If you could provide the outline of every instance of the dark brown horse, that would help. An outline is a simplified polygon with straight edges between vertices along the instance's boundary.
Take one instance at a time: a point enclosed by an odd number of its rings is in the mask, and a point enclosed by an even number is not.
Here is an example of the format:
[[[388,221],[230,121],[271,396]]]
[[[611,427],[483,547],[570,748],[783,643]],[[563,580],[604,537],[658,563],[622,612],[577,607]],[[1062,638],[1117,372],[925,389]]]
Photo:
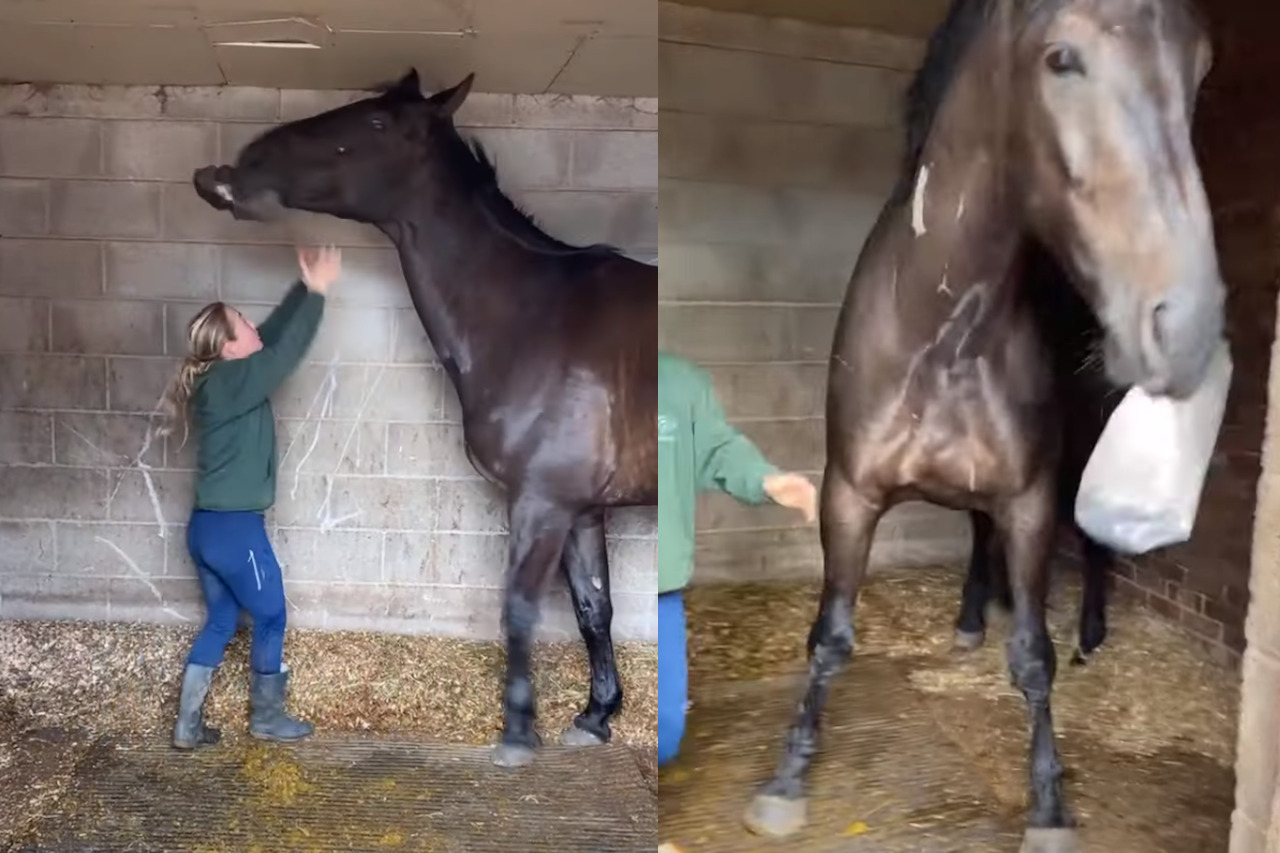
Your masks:
[[[657,270],[606,246],[574,247],[547,236],[500,191],[493,168],[479,148],[467,144],[455,129],[452,116],[467,96],[474,76],[429,98],[422,95],[415,70],[380,95],[269,130],[242,149],[234,166],[205,167],[193,176],[203,200],[242,219],[264,219],[283,206],[376,225],[396,245],[415,309],[461,402],[466,450],[478,472],[507,491],[510,516],[510,553],[503,621],[508,647],[503,734],[493,760],[503,766],[517,766],[531,760],[538,744],[529,651],[541,596],[557,566],[564,571],[590,661],[590,701],[561,741],[576,745],[607,742],[623,698],[611,640],[612,609],[603,520],[605,508],[657,503]]]
[[[1025,291],[1051,359],[1060,410],[1066,415],[1062,424],[1063,445],[1057,480],[1059,525],[1074,534],[1080,545],[1082,594],[1079,610],[1077,644],[1071,663],[1082,666],[1105,641],[1107,634],[1106,608],[1110,571],[1116,559],[1113,551],[1089,538],[1074,520],[1075,497],[1086,465],[1107,421],[1123,394],[1107,380],[1099,354],[1103,333],[1086,301],[1070,285],[1060,266],[1045,252],[1034,246],[1029,248],[1023,277],[1037,284]],[[956,648],[966,651],[978,648],[985,640],[985,606],[993,598],[1007,611],[1014,609],[1003,552],[990,516],[977,510],[970,512],[973,537],[973,548],[956,623]]]
[[[775,773],[751,805],[745,820],[757,832],[786,836],[806,821],[804,780],[816,750],[816,731],[831,679],[850,657],[854,643],[852,612],[878,521],[887,508],[906,498],[987,514],[1003,546],[1014,606],[1014,625],[1008,648],[1011,677],[1025,697],[1031,714],[1030,805],[1024,851],[1073,850],[1073,821],[1063,796],[1049,703],[1057,664],[1045,621],[1047,559],[1055,525],[1061,435],[1053,366],[1027,298],[1029,288],[1054,285],[1024,276],[1028,247],[1042,245],[1060,264],[1101,322],[1108,379],[1120,387],[1137,384],[1156,395],[1186,396],[1200,385],[1223,332],[1223,293],[1208,206],[1189,137],[1194,101],[1211,59],[1205,29],[1183,0],[955,0],[908,98],[908,162],[855,267],[837,326],[829,368],[826,420],[828,435],[821,515],[825,583],[809,640],[809,680]]]

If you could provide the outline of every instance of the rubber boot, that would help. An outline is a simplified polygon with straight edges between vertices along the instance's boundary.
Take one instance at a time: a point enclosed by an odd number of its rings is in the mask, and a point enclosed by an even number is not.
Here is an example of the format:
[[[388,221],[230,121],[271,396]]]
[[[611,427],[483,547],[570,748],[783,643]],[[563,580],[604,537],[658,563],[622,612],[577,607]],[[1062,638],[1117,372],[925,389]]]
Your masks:
[[[215,669],[209,667],[189,663],[185,668],[181,690],[179,711],[173,734],[173,747],[188,750],[219,743],[221,736],[220,730],[205,725],[203,717],[203,705],[209,690]]]
[[[315,728],[311,724],[291,717],[284,712],[287,682],[289,674],[287,668],[278,673],[267,675],[254,672],[252,676],[250,699],[251,703],[250,734],[257,739],[279,741],[296,741],[310,736]]]

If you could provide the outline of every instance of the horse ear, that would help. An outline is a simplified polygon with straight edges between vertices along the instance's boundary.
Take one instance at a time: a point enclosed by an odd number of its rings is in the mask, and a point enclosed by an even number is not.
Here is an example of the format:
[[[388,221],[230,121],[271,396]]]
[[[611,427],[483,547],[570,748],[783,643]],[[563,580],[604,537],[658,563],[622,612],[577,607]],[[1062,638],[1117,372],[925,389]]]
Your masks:
[[[422,95],[419,75],[417,69],[411,67],[408,73],[397,82],[391,89],[391,93],[399,97],[405,97],[417,99],[421,99]]]
[[[474,82],[475,72],[469,74],[458,84],[452,88],[440,91],[431,96],[428,100],[443,116],[452,116],[466,99]]]

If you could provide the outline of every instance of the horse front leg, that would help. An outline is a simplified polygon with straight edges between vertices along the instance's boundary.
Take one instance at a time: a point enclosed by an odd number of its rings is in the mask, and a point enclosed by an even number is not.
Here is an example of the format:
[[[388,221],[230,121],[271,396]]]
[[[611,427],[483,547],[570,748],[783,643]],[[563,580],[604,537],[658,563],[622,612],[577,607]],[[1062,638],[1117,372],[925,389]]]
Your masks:
[[[506,636],[508,653],[504,698],[504,727],[502,737],[493,755],[493,764],[504,767],[520,767],[532,761],[540,740],[535,729],[535,698],[530,672],[531,645],[539,614],[540,600],[551,573],[559,563],[573,519],[570,512],[538,496],[525,493],[516,495],[511,501],[510,518],[509,569],[502,621]]]
[[[823,484],[820,523],[824,562],[824,583],[818,614],[808,637],[809,675],[805,694],[789,731],[785,752],[771,779],[755,797],[744,818],[747,828],[757,834],[784,837],[800,830],[807,821],[804,780],[816,751],[817,731],[831,680],[851,658],[854,645],[853,609],[866,569],[875,528],[883,510],[880,504],[857,492],[842,470],[828,464]]]
[[[586,746],[607,743],[611,738],[610,718],[620,710],[623,699],[611,635],[611,625],[613,616],[603,510],[581,515],[574,524],[561,560],[561,567],[568,583],[580,632],[587,650],[591,675],[589,700],[585,709],[561,735],[561,744],[569,746]]]
[[[1074,824],[1063,798],[1061,782],[1063,770],[1055,742],[1051,709],[1051,694],[1056,672],[1056,654],[1046,623],[1049,554],[1053,538],[1055,522],[1052,480],[1048,475],[1028,491],[1004,503],[998,512],[997,523],[1004,538],[1014,607],[1014,627],[1007,646],[1011,680],[1027,700],[1031,723],[1030,774],[1030,812],[1022,849],[1023,853],[1069,853],[1077,848]]]

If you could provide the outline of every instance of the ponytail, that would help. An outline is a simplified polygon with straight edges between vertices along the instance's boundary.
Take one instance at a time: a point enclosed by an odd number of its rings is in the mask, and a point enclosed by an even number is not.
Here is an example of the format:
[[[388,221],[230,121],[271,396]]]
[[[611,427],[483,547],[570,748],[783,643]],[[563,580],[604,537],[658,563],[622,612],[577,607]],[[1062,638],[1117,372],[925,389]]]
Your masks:
[[[163,420],[155,433],[160,436],[170,436],[180,420],[183,427],[182,447],[186,442],[189,431],[188,409],[197,380],[220,358],[224,345],[234,336],[225,303],[215,302],[206,306],[192,318],[187,327],[188,353],[184,358],[177,373],[163,395],[159,408]]]

